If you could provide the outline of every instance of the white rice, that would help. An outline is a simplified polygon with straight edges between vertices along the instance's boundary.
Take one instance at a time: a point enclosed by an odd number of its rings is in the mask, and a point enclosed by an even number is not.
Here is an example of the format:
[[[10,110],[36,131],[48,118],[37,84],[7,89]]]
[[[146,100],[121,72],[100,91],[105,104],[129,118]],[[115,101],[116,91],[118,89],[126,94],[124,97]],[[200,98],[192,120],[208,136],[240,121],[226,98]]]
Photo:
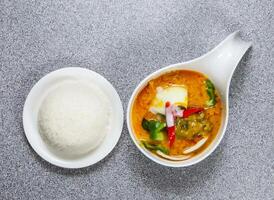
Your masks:
[[[103,140],[109,130],[110,116],[111,106],[109,100],[100,88],[92,83],[74,80],[66,80],[59,84],[52,90],[48,94],[44,99],[41,105],[38,116],[38,124],[40,132],[42,135],[50,145],[52,147],[60,153],[67,156],[77,156],[85,154],[96,148]]]

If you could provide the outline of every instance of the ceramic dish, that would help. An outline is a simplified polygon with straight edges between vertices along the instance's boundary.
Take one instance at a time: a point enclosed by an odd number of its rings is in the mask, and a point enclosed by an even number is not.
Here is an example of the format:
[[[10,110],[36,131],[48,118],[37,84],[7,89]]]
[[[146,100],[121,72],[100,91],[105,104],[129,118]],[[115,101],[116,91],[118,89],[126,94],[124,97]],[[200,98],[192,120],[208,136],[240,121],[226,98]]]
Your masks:
[[[45,76],[37,82],[31,90],[26,99],[23,112],[23,124],[26,137],[28,141],[37,154],[47,161],[57,166],[67,168],[80,168],[89,166],[98,162],[108,155],[117,143],[120,137],[123,125],[123,110],[121,101],[114,87],[103,77],[97,73],[87,69],[74,67],[76,68],[63,68],[50,73]],[[107,96],[111,100],[113,109],[114,119],[111,123],[111,131],[109,131],[103,141],[98,147],[87,154],[78,158],[72,159],[66,159],[58,156],[51,151],[40,135],[38,128],[37,118],[39,109],[43,99],[49,90],[60,81],[67,79],[91,81],[101,88],[101,89]]]
[[[215,48],[208,53],[196,59],[186,62],[176,64],[162,68],[146,77],[135,89],[129,101],[127,112],[127,124],[131,138],[139,150],[147,157],[153,161],[162,165],[172,167],[184,167],[192,165],[201,161],[211,154],[216,148],[218,146],[224,135],[228,121],[229,105],[229,85],[234,71],[242,57],[251,45],[251,43],[243,41],[239,36],[238,31],[229,36]],[[132,124],[132,107],[137,96],[148,83],[162,75],[177,70],[189,70],[196,71],[203,74],[211,80],[219,92],[223,107],[222,112],[222,118],[219,130],[213,141],[200,153],[188,159],[177,161],[165,159],[152,153],[142,146],[135,133],[134,132]]]

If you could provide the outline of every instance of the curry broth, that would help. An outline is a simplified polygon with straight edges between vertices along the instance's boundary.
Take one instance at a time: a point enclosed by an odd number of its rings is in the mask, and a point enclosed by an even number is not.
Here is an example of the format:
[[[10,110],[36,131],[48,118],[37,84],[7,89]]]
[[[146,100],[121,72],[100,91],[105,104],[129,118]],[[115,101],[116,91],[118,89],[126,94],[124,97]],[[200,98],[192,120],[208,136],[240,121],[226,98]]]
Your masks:
[[[149,112],[149,109],[151,102],[156,94],[156,88],[162,86],[160,87],[165,87],[171,85],[183,85],[187,87],[188,91],[188,107],[205,107],[205,102],[209,99],[205,86],[205,80],[208,78],[202,74],[198,72],[186,70],[177,70],[162,75],[159,77],[149,82],[136,97],[131,111],[132,124],[133,128],[135,134],[139,140],[149,140],[149,133],[143,129],[142,125],[142,121],[144,117],[152,119],[156,117],[154,114]],[[217,97],[217,102],[215,106],[211,108],[205,110],[205,115],[213,125],[213,129],[209,133],[209,138],[206,144],[194,153],[196,154],[204,150],[211,142],[217,134],[221,123],[222,111],[222,105],[220,97],[217,91],[216,93]],[[199,139],[192,140],[180,139],[176,139],[170,151],[170,155],[180,155],[183,149],[196,143]],[[161,143],[166,147],[168,147],[168,141],[167,139]]]

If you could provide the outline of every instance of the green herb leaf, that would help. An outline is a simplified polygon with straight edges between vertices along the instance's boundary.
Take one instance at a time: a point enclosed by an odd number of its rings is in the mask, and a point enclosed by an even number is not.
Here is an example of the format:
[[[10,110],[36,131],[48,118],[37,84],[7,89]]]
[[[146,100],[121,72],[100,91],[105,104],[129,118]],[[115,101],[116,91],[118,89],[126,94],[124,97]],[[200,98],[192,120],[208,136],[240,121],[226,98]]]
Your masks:
[[[169,155],[167,154],[169,154],[169,150],[161,145],[160,144],[156,144],[150,143],[146,141],[142,141],[143,146],[147,149],[153,151],[159,150],[165,154]]]
[[[210,107],[214,106],[216,103],[216,99],[215,88],[212,82],[211,82],[208,78],[205,82],[207,93],[209,97],[209,99],[206,103],[207,106]]]

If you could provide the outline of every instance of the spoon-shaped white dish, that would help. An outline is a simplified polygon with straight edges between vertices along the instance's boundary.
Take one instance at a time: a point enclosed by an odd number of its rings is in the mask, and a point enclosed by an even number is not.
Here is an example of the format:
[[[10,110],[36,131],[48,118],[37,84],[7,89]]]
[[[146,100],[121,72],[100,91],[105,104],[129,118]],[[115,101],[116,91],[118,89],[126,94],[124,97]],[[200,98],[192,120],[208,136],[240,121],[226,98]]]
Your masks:
[[[247,42],[242,40],[239,35],[238,31],[228,36],[228,37],[212,50],[204,55],[193,60],[168,66],[160,69],[146,77],[137,87],[134,91],[129,101],[127,112],[127,124],[130,135],[135,144],[142,153],[150,159],[164,166],[177,167],[183,167],[195,164],[201,161],[211,154],[216,148],[218,146],[224,135],[228,121],[229,105],[229,88],[231,79],[235,69],[245,53],[251,45],[251,42]],[[149,81],[158,77],[168,72],[181,69],[185,69],[197,71],[202,73],[209,77],[213,82],[220,94],[223,103],[222,122],[218,134],[205,150],[197,155],[189,159],[176,162],[164,159],[152,153],[147,151],[140,145],[132,127],[131,116],[131,112],[134,101],[139,92],[146,86]]]

